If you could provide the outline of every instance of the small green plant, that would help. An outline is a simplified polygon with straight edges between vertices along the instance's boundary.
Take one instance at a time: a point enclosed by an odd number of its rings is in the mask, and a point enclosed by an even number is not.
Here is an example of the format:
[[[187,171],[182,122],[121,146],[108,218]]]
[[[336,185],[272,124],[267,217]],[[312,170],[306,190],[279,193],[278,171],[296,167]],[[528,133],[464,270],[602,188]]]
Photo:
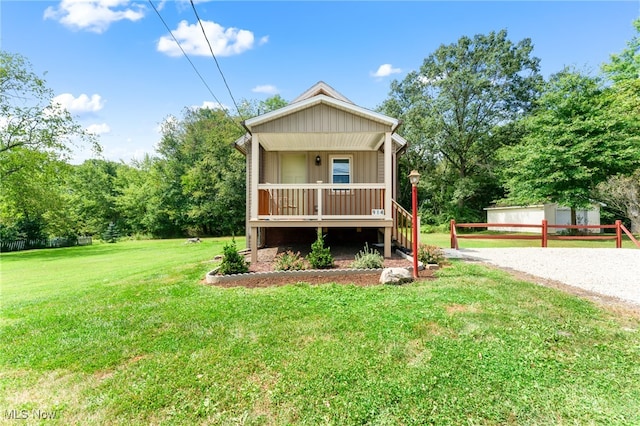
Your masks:
[[[114,243],[118,241],[120,237],[120,233],[115,223],[114,222],[110,222],[107,228],[103,234],[101,235],[103,241],[110,243]]]
[[[329,247],[324,247],[324,243],[323,236],[319,230],[316,241],[311,245],[311,251],[307,257],[307,259],[312,268],[317,269],[328,269],[334,267],[334,260]]]
[[[366,242],[364,249],[356,254],[355,259],[350,266],[351,268],[360,269],[378,269],[383,267],[384,263],[384,258],[379,252],[374,249],[370,249]]]
[[[302,270],[306,268],[304,258],[300,257],[300,252],[295,253],[290,250],[279,254],[275,258],[275,264],[274,269],[279,271]]]
[[[223,248],[223,259],[219,269],[219,273],[224,275],[246,273],[250,270],[246,261],[243,256],[240,255],[235,244],[235,240],[229,243],[226,243]]]
[[[441,248],[437,246],[424,244],[420,244],[418,248],[418,260],[424,264],[436,264],[441,265],[445,263],[445,258],[444,253]]]

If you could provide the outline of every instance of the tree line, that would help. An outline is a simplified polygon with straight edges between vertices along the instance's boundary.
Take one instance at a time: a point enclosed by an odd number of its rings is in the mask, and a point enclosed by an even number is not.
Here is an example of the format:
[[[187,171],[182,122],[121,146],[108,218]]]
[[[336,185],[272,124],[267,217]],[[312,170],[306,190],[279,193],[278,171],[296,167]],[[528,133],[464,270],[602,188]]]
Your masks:
[[[484,208],[493,204],[524,204],[555,202],[576,209],[601,201],[614,216],[624,218],[636,233],[640,232],[640,19],[633,22],[638,33],[594,75],[568,67],[544,79],[539,70],[540,60],[533,56],[532,40],[510,41],[506,30],[461,38],[455,44],[443,45],[423,60],[421,68],[391,83],[389,97],[378,107],[378,111],[403,120],[399,131],[410,143],[400,161],[399,203],[409,207],[410,187],[406,177],[413,168],[422,174],[419,186],[420,212],[424,223],[439,225],[453,218],[462,221],[484,221]],[[182,116],[165,118],[156,152],[129,164],[94,158],[76,166],[68,163],[73,144],[89,144],[99,154],[99,143],[82,129],[67,112],[52,103],[53,95],[43,78],[34,74],[26,57],[0,51],[0,180],[0,239],[77,235],[100,235],[115,228],[120,234],[159,237],[194,235],[239,235],[245,231],[245,159],[231,144],[243,134],[242,118],[255,116],[287,105],[279,95],[263,101],[242,101],[236,115],[218,109],[186,108]]]
[[[446,223],[451,217],[464,222],[485,221],[483,208],[493,205],[526,205],[551,202],[570,207],[575,224],[575,210],[596,202],[605,205],[605,214],[625,219],[635,233],[640,232],[640,18],[633,23],[637,33],[618,54],[613,54],[597,76],[568,66],[544,80],[539,73],[539,58],[532,56],[533,46],[529,38],[516,43],[509,40],[506,31],[460,38],[457,43],[441,46],[425,59],[419,70],[409,73],[403,80],[392,82],[389,98],[382,104],[381,111],[404,121],[400,131],[411,144],[408,153],[400,160],[402,184],[401,203],[408,206],[409,185],[405,178],[413,168],[422,173],[419,189],[421,216],[424,222],[434,224]]]

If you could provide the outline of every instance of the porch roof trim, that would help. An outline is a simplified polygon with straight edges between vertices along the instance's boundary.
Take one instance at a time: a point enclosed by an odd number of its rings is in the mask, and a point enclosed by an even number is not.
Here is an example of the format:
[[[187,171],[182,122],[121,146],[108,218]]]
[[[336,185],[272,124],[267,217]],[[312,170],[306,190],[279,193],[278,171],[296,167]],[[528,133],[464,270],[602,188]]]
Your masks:
[[[316,151],[342,151],[365,150],[376,150],[380,148],[384,140],[383,134],[371,133],[366,133],[360,134],[360,137],[353,137],[358,134],[336,133],[326,135],[315,133],[301,134],[297,133],[281,134],[264,134],[260,141],[264,148],[270,151],[307,151],[311,150]],[[246,133],[239,138],[234,142],[234,146],[242,153],[246,155],[247,151],[246,145],[251,139],[251,133]],[[401,136],[394,133],[391,137],[396,153],[407,147],[407,141]],[[297,143],[304,139],[304,143]]]
[[[347,102],[322,94],[320,94],[291,104],[262,115],[247,120],[243,123],[250,132],[253,126],[257,126],[307,108],[320,104],[325,104],[333,107],[389,126],[393,133],[400,123],[397,119],[360,107],[352,103]]]

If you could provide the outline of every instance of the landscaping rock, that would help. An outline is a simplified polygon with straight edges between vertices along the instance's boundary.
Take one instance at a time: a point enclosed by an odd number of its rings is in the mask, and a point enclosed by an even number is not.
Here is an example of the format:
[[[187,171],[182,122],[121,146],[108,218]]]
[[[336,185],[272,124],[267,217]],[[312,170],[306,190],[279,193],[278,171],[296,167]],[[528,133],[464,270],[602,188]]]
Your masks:
[[[412,272],[405,268],[385,268],[382,272],[380,279],[380,283],[385,284],[392,284],[399,285],[404,283],[413,282],[413,277]]]

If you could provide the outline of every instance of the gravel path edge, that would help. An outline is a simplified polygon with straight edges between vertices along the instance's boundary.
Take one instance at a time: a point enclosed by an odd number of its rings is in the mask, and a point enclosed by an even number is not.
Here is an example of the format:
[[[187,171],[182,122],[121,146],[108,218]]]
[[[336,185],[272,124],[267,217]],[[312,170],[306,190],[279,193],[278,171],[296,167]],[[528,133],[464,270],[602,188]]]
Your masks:
[[[473,261],[478,261],[528,274],[532,276],[555,281],[590,292],[616,298],[640,307],[640,250],[635,249],[595,248],[476,248],[466,248],[458,250],[445,250],[445,254],[450,258],[456,258]]]

